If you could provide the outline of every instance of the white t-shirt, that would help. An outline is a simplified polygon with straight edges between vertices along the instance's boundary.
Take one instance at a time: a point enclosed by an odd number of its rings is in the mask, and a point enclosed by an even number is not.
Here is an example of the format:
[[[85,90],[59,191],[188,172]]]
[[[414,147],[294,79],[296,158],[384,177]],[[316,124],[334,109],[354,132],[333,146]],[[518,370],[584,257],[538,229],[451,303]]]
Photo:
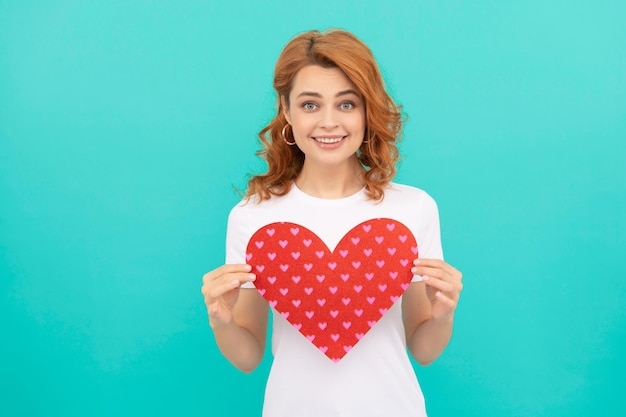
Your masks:
[[[266,387],[263,417],[370,417],[379,416],[410,417],[426,416],[424,400],[418,381],[407,353],[400,299],[354,347],[341,361],[335,363],[323,354],[280,314],[273,314],[272,351],[274,358]],[[302,192],[294,184],[287,195],[257,203],[252,200],[233,207],[228,220],[226,263],[246,263],[246,248],[252,235],[263,226],[277,222],[289,222],[301,225],[316,233],[330,250],[334,249],[345,234],[358,224],[370,219],[389,218],[404,224],[411,230],[418,244],[420,258],[443,259],[440,237],[439,220],[436,203],[428,194],[417,188],[393,183],[386,188],[382,203],[368,200],[364,189],[349,197],[331,200],[316,198]],[[243,287],[254,288],[251,283]]]

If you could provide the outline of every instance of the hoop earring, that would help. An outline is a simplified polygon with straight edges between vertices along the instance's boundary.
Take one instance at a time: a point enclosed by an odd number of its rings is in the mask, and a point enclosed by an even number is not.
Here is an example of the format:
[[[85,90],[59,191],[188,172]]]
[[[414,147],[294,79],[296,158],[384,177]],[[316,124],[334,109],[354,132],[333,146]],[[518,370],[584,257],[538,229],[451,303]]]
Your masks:
[[[286,124],[283,128],[281,132],[282,138],[285,143],[291,146],[296,144],[295,138],[293,142],[289,142],[286,138],[285,132],[287,127],[290,125],[288,124]]]

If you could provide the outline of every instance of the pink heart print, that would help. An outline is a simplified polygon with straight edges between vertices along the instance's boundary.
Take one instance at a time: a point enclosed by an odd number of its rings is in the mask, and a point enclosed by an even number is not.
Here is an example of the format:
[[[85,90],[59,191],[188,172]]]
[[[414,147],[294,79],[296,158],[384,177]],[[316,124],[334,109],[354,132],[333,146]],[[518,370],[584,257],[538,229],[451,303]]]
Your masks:
[[[312,231],[300,225],[284,222],[268,224],[255,232],[248,243],[246,253],[247,263],[251,265],[256,276],[255,286],[268,303],[323,353],[334,362],[338,362],[360,341],[407,289],[412,279],[411,267],[418,254],[417,242],[409,229],[400,222],[385,218],[367,220],[351,229],[340,241],[334,251],[329,250],[325,243]]]

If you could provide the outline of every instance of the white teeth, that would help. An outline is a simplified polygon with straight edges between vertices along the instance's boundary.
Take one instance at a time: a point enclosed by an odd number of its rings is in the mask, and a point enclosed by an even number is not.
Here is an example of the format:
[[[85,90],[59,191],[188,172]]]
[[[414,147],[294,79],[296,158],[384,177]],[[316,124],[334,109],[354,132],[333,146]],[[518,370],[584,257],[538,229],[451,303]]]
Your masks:
[[[342,137],[328,138],[320,138],[314,137],[313,139],[319,142],[327,144],[337,143],[343,139],[343,135]]]

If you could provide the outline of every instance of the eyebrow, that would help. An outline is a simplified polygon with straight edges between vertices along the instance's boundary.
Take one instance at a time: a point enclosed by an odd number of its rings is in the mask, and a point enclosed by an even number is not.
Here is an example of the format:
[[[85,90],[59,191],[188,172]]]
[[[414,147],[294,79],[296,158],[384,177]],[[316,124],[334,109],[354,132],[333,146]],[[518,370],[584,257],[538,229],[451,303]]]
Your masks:
[[[354,89],[347,89],[349,90],[345,90],[338,92],[334,97],[338,97],[352,94],[357,96],[360,97],[360,93],[359,95]],[[304,96],[316,97],[317,98],[322,98],[322,95],[316,92],[314,92],[304,91],[297,96],[297,98]]]

